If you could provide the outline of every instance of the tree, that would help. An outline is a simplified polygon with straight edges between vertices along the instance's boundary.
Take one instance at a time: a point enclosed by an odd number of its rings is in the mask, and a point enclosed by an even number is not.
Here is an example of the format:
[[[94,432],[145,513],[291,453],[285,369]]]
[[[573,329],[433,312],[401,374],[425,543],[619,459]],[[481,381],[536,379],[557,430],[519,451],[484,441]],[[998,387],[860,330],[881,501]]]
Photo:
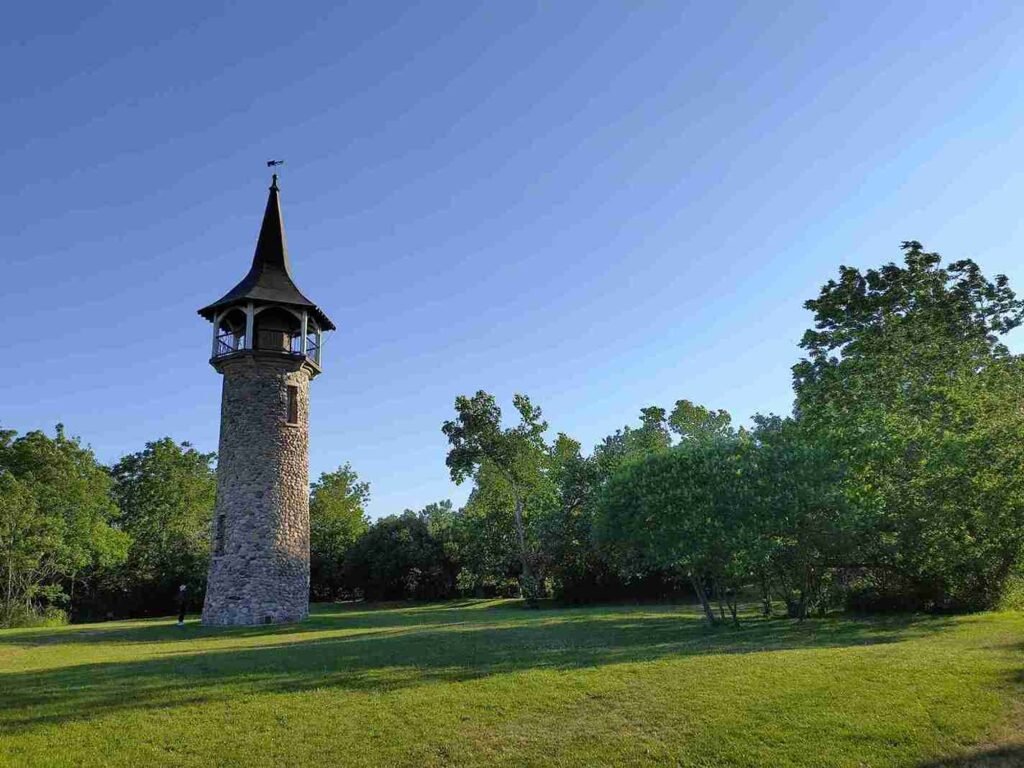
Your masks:
[[[451,445],[446,461],[453,481],[460,484],[486,466],[494,470],[492,477],[499,478],[507,485],[511,500],[516,542],[522,570],[520,577],[521,590],[528,605],[535,605],[541,586],[535,574],[535,549],[528,545],[526,526],[526,505],[530,494],[542,483],[547,450],[542,437],[548,426],[541,418],[541,411],[524,395],[516,394],[513,401],[520,418],[519,424],[510,428],[501,428],[501,411],[493,396],[479,390],[472,398],[460,396],[455,401],[456,419],[444,422],[442,430]]]
[[[668,419],[669,428],[678,435],[681,440],[698,440],[727,439],[735,436],[735,432],[731,426],[731,416],[726,410],[712,410],[684,399],[677,401],[673,410]]]
[[[464,543],[460,535],[458,515],[454,509],[451,501],[446,499],[428,504],[418,513],[421,520],[426,524],[428,533],[439,545],[443,554],[442,565],[444,572],[444,581],[447,590],[452,591],[456,589],[459,572],[461,568],[462,554]]]
[[[439,599],[449,597],[453,594],[455,586],[452,567],[446,558],[443,545],[431,535],[428,522],[430,515],[407,510],[401,515],[388,516],[375,521],[350,549],[346,559],[346,585],[361,592],[369,600],[419,599]]]
[[[210,550],[210,539],[216,492],[216,478],[212,463],[216,454],[199,452],[187,442],[177,443],[167,437],[147,443],[143,450],[124,456],[112,467],[113,493],[118,509],[117,526],[132,537],[127,560],[109,581],[108,588],[115,587],[119,592],[119,611],[148,614],[173,608],[179,584],[187,584],[192,595],[201,595],[205,586]]]
[[[673,450],[673,432],[679,436],[681,444],[719,439],[730,440],[737,436],[731,428],[731,418],[726,411],[714,411],[686,400],[678,400],[670,416],[662,407],[651,406],[641,409],[639,426],[626,426],[603,439],[595,448],[584,469],[589,475],[586,481],[591,485],[588,502],[575,522],[578,531],[594,529],[595,503],[604,487],[624,468],[638,461]],[[664,569],[654,566],[651,561],[634,558],[623,561],[614,542],[603,538],[598,546],[575,560],[588,563],[577,581],[580,586],[605,599],[612,595],[656,597],[676,591],[678,580],[677,568]]]
[[[549,463],[549,476],[554,492],[554,503],[546,505],[538,517],[539,539],[544,549],[544,558],[551,576],[555,596],[574,601],[607,599],[609,594],[619,594],[624,590],[617,574],[604,561],[593,539],[593,520],[595,503],[601,479],[598,461],[581,453],[579,442],[560,432],[550,448]]]
[[[0,469],[0,579],[2,579],[3,599],[0,605],[0,626],[17,626],[31,615],[33,602],[42,595],[47,579],[53,575],[45,569],[46,553],[56,548],[55,531],[52,521],[40,515],[33,495],[28,488],[5,469]]]
[[[74,598],[75,587],[100,569],[112,567],[125,559],[129,536],[110,526],[117,512],[111,497],[111,479],[89,449],[82,446],[77,438],[67,438],[62,425],[58,425],[53,439],[37,430],[16,438],[11,430],[0,433],[0,474],[4,474],[4,511],[12,515],[3,525],[12,540],[7,544],[7,582],[21,585],[11,592],[33,610],[66,603]]]
[[[722,601],[727,602],[735,620],[737,587],[747,580],[744,537],[750,529],[743,518],[749,508],[742,476],[742,449],[739,444],[728,442],[693,442],[631,462],[612,477],[603,490],[600,507],[595,523],[595,535],[625,568],[637,562],[648,567],[672,570],[690,581],[710,624],[717,622],[710,600],[718,599],[723,619]]]
[[[326,600],[336,599],[345,586],[344,563],[349,549],[368,528],[369,523],[365,508],[370,498],[370,484],[359,480],[356,471],[348,463],[331,473],[323,473],[311,486],[310,503],[311,590],[315,599]]]
[[[844,491],[861,531],[870,531],[859,557],[874,591],[892,589],[913,599],[906,606],[940,609],[977,608],[992,605],[1021,549],[1024,520],[1022,497],[1024,377],[1019,360],[1011,356],[998,338],[1021,323],[1024,307],[1001,275],[989,281],[972,260],[961,260],[942,268],[940,254],[925,252],[920,242],[903,242],[904,266],[890,264],[863,272],[846,266],[806,306],[815,313],[815,325],[802,339],[807,355],[794,368],[798,415],[810,433],[832,445],[845,468]]]
[[[827,448],[803,431],[797,420],[757,415],[751,441],[747,445],[745,472],[748,476],[751,534],[747,539],[752,567],[761,584],[765,613],[771,614],[771,595],[775,594],[785,602],[789,617],[804,619],[812,608],[824,607],[822,585],[828,573],[856,558],[856,530],[848,516],[841,490],[841,468]]]
[[[459,543],[460,566],[459,585],[462,590],[480,596],[511,596],[521,592],[519,579],[522,567],[516,536],[513,501],[507,481],[490,465],[485,463],[478,470],[474,478],[474,486],[465,505],[459,510],[455,528]]]
[[[655,406],[648,406],[640,410],[640,427],[626,426],[605,437],[599,445],[595,447],[593,454],[599,477],[602,481],[612,475],[622,466],[631,460],[668,450],[672,442],[666,417],[665,409]]]

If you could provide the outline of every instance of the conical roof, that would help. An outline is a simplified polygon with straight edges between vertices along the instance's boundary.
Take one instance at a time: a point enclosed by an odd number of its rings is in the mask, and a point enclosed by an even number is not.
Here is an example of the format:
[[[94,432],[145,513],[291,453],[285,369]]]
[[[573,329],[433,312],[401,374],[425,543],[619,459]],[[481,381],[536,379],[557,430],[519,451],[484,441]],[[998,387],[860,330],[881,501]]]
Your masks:
[[[198,311],[201,316],[212,322],[217,312],[230,306],[253,302],[259,304],[283,304],[307,309],[318,322],[322,330],[334,330],[335,326],[321,309],[302,294],[295,284],[292,275],[280,205],[277,178],[274,174],[251,267],[246,276],[222,298]]]

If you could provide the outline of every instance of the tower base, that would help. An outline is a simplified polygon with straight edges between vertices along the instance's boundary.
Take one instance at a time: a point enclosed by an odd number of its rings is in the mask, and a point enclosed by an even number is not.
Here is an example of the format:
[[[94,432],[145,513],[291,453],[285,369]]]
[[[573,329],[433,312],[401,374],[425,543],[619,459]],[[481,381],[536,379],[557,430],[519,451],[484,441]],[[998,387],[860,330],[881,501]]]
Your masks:
[[[213,362],[224,377],[212,555],[202,616],[203,624],[217,626],[266,624],[301,621],[309,611],[308,384],[317,371],[306,359],[286,354],[247,351]]]

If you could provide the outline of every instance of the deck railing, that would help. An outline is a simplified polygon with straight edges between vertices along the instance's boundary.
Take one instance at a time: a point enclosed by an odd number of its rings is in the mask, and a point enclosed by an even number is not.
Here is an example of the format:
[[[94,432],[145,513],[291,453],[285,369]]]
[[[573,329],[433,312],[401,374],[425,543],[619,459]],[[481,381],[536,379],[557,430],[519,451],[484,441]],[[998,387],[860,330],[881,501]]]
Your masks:
[[[230,332],[225,332],[218,335],[216,339],[214,357],[219,357],[232,354],[243,349],[245,340],[243,335]]]
[[[287,334],[283,332],[278,334],[265,331],[257,334],[257,349],[263,351],[269,351],[295,355],[302,355],[302,333]],[[246,350],[244,334],[236,334],[232,332],[223,332],[217,336],[215,346],[214,357],[218,358]],[[315,363],[320,364],[320,346],[317,333],[309,333],[306,339],[306,357]]]

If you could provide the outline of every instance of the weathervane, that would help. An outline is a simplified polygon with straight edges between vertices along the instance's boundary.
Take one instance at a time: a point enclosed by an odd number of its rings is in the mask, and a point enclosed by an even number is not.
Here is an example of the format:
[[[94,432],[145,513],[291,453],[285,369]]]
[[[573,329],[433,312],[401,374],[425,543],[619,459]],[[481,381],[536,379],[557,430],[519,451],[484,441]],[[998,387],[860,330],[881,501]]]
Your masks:
[[[276,168],[276,167],[284,164],[284,160],[268,160],[266,163],[267,167]],[[277,190],[277,184],[278,176],[276,172],[272,176],[272,182],[271,189]]]

